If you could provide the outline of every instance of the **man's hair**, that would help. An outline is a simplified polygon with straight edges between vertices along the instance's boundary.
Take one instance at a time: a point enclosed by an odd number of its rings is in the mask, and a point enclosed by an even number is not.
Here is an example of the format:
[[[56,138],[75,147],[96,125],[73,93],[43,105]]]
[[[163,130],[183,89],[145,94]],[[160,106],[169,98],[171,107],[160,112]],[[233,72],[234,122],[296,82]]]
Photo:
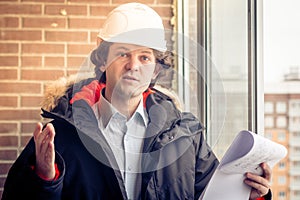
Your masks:
[[[105,83],[106,83],[106,74],[100,70],[100,67],[105,65],[107,63],[107,59],[110,47],[113,43],[105,41],[102,41],[98,47],[94,50],[92,51],[91,56],[91,61],[95,66],[95,71],[96,77],[100,82]],[[173,57],[172,53],[168,51],[164,52],[161,52],[157,50],[153,49],[154,55],[156,59],[156,67],[158,67],[163,70],[164,69],[168,69],[173,66]],[[151,81],[150,87],[153,87],[156,81],[160,76],[159,75],[156,79]]]

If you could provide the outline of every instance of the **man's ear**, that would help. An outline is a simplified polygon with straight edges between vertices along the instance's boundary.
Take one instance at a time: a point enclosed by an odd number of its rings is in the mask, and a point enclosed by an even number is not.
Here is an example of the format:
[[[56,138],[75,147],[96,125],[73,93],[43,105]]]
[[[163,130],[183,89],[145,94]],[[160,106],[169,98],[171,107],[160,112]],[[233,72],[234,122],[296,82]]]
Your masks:
[[[99,67],[99,68],[101,72],[103,72],[107,69],[106,68],[105,64]]]
[[[156,64],[156,66],[152,76],[152,80],[156,79],[161,71],[162,70],[162,66],[160,64]]]
[[[98,47],[103,40],[103,39],[97,36],[97,41],[96,39],[97,47]]]

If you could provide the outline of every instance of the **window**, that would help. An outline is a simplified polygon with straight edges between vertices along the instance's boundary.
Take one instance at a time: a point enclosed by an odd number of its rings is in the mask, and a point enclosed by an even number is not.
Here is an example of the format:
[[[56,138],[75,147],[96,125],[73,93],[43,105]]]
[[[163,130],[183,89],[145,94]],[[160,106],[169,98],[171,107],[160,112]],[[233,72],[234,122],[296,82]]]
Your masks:
[[[284,176],[278,176],[278,184],[281,185],[285,185],[287,181],[286,182],[286,177]]]
[[[273,128],[274,126],[274,118],[272,117],[269,116],[265,117],[265,127],[268,128]]]
[[[286,141],[286,133],[284,132],[278,132],[278,141],[282,142]]]
[[[180,0],[176,2],[178,15],[176,27],[178,32],[177,36],[179,39],[176,47],[179,58],[177,62],[178,72],[178,79],[176,87],[180,98],[184,100],[185,110],[194,112],[204,124],[206,128],[206,137],[208,142],[218,156],[221,157],[238,132],[245,129],[255,132],[263,132],[263,124],[257,123],[264,120],[262,111],[258,112],[258,109],[263,109],[263,93],[261,89],[262,81],[262,77],[257,77],[262,74],[261,57],[261,48],[257,48],[261,39],[257,27],[261,23],[260,12],[256,10],[256,6],[262,4],[261,1],[249,0]]]
[[[277,102],[275,106],[275,111],[280,117],[276,118],[277,138],[272,138],[277,142],[284,142],[288,151],[287,159],[285,164],[280,162],[279,165],[280,174],[274,171],[272,177],[283,185],[271,185],[275,188],[279,188],[282,190],[278,194],[274,194],[274,199],[285,200],[300,199],[299,191],[299,183],[291,183],[287,180],[293,180],[294,176],[299,176],[300,163],[299,165],[299,155],[293,149],[300,146],[300,140],[296,139],[294,133],[299,131],[300,123],[299,117],[300,113],[300,89],[300,75],[298,69],[294,66],[300,66],[299,53],[299,46],[300,40],[299,35],[300,27],[297,25],[300,17],[299,12],[300,1],[290,0],[283,1],[277,0],[263,0],[263,20],[264,24],[263,29],[264,57],[263,61],[264,65],[264,78],[265,100]],[[264,121],[266,130],[270,129],[271,123],[271,119],[267,119],[268,122]],[[286,180],[281,176],[286,175]],[[286,187],[286,192],[282,189]],[[287,184],[283,184],[285,180]],[[278,129],[283,132],[278,132]],[[278,27],[281,27],[279,31]]]
[[[265,105],[265,111],[264,109],[265,113],[266,114],[272,114],[274,111],[274,107],[272,106],[274,106],[273,102],[265,102],[264,107]]]
[[[282,161],[278,163],[278,167],[280,170],[284,170],[285,168],[285,162],[282,162]]]
[[[286,117],[282,116],[278,116],[280,117],[277,117],[276,122],[277,127],[280,128],[285,128],[287,126],[287,122]]]
[[[283,191],[280,191],[278,196],[279,196],[280,199],[285,199],[286,195],[287,194]]]
[[[269,139],[272,140],[273,138],[273,133],[271,132],[265,132],[264,137]]]
[[[287,112],[287,106],[285,102],[277,102],[276,105],[276,112],[280,114],[283,114]]]

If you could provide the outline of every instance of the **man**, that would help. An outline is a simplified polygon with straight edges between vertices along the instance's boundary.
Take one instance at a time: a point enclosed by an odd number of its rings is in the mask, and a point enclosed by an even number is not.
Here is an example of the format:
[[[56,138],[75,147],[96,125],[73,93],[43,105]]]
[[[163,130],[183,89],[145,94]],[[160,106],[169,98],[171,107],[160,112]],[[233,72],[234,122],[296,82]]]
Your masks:
[[[202,126],[192,114],[180,112],[176,107],[172,98],[153,88],[156,79],[162,69],[171,65],[165,52],[164,30],[161,19],[156,12],[143,4],[135,3],[130,3],[119,6],[110,13],[99,34],[99,47],[92,52],[91,59],[95,66],[96,76],[78,81],[59,90],[63,94],[50,95],[47,99],[54,103],[44,107],[43,116],[53,120],[44,127],[39,123],[34,132],[34,136],[12,167],[7,178],[3,195],[3,199],[126,199],[198,199],[211,177],[218,164],[217,159],[205,141],[202,131]],[[253,188],[250,196],[251,200],[268,194],[271,171],[267,165],[262,163],[263,177],[248,173],[244,182]]]

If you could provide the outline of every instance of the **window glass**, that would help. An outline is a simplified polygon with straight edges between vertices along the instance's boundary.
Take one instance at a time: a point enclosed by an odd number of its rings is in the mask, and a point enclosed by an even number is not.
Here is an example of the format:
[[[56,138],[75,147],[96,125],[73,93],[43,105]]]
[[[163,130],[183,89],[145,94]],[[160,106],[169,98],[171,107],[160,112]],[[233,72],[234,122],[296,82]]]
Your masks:
[[[276,119],[276,127],[271,126],[271,119],[265,119],[265,132],[272,130],[278,133],[277,137],[273,137],[273,140],[286,146],[288,153],[285,159],[286,163],[285,169],[280,162],[278,172],[276,167],[272,175],[274,179],[281,180],[280,183],[273,182],[272,187],[274,194],[274,199],[280,199],[289,200],[300,199],[300,182],[295,182],[300,176],[300,156],[296,149],[300,147],[300,139],[298,135],[300,124],[300,59],[299,55],[300,47],[300,28],[299,24],[300,14],[299,10],[300,6],[300,1],[296,0],[288,0],[284,1],[278,0],[263,0],[263,37],[264,83],[265,93],[264,98],[266,102],[273,101],[275,104],[275,111],[274,116]],[[279,176],[286,176],[286,184],[283,184],[285,178]]]
[[[212,61],[207,67],[207,76],[208,96],[209,98],[207,107],[208,111],[209,127],[207,136],[209,141],[218,155],[222,156],[225,151],[237,133],[241,130],[248,129],[248,113],[249,109],[248,100],[248,48],[247,43],[248,39],[247,30],[247,0],[207,0],[208,16],[207,23],[207,52]]]

